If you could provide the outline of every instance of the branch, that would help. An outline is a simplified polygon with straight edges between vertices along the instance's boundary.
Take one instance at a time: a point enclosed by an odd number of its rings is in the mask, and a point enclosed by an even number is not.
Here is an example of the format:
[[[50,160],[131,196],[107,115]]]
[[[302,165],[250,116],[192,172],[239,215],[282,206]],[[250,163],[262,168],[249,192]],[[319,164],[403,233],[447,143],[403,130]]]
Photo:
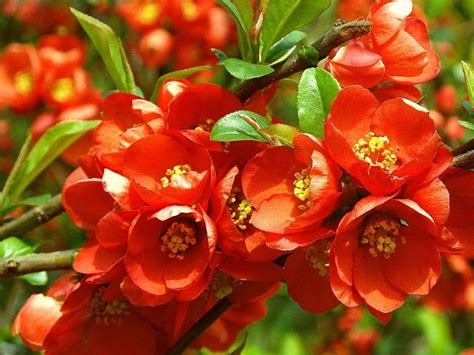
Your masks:
[[[61,201],[61,194],[58,194],[49,201],[30,210],[21,216],[0,226],[0,241],[8,237],[20,235],[29,231],[47,222],[64,211]]]
[[[465,169],[474,169],[474,150],[469,150],[465,152],[454,157],[452,164],[455,167]]]
[[[177,355],[181,354],[208,328],[221,316],[233,305],[227,298],[224,298],[218,302],[191,327],[178,341],[167,353],[167,355]]]
[[[24,275],[34,272],[43,271],[63,270],[71,268],[72,264],[78,250],[66,250],[64,251],[59,251],[47,253],[40,253],[23,256],[5,258],[0,260],[0,279]]]
[[[331,51],[338,46],[343,44],[348,41],[359,37],[369,33],[372,24],[368,21],[363,19],[345,23],[336,23],[331,30],[311,45],[318,51],[320,60],[328,56]],[[243,101],[247,100],[255,91],[262,89],[275,82],[282,79],[313,66],[312,64],[296,55],[295,55],[281,65],[272,73],[266,76],[246,81],[236,88],[233,92]]]

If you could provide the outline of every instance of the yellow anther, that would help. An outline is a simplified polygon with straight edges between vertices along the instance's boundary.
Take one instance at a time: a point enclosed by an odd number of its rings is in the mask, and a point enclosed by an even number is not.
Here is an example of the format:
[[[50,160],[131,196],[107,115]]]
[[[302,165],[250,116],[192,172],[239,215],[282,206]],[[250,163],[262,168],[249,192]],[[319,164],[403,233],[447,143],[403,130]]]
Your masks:
[[[197,243],[197,230],[195,225],[188,221],[184,221],[182,222],[173,222],[171,225],[161,237],[162,243],[161,250],[164,252],[168,252],[168,256],[171,258],[176,258],[180,260],[184,260],[184,254],[189,248]]]
[[[121,325],[121,316],[126,315],[130,313],[129,309],[129,305],[128,301],[124,300],[120,300],[104,301],[102,298],[106,288],[105,286],[101,286],[94,293],[90,302],[90,308],[95,320],[98,325]]]
[[[384,255],[385,258],[389,258],[391,254],[395,252],[397,244],[397,236],[400,236],[400,232],[401,224],[394,218],[383,213],[379,213],[374,215],[373,215],[366,221],[366,225],[360,240],[360,244],[363,246],[367,246],[370,254],[375,257],[380,253]],[[399,237],[403,245],[406,241],[405,237]]]
[[[311,180],[310,173],[309,169],[304,169],[294,174],[295,179],[293,182],[293,193],[295,197],[305,203],[298,206],[299,209],[304,210],[312,207],[312,201],[310,201],[310,190]]]
[[[27,95],[33,91],[33,77],[31,73],[29,72],[24,71],[20,71],[16,73],[14,77],[13,82],[14,87],[17,92],[23,95]]]
[[[328,275],[329,261],[329,254],[330,244],[327,240],[322,240],[311,246],[306,249],[305,254],[305,258],[313,269],[317,270],[320,276],[324,277]]]
[[[233,222],[238,228],[242,230],[246,230],[250,221],[251,216],[254,210],[254,209],[249,200],[246,199],[240,189],[234,189],[229,197],[227,201],[227,208]]]
[[[209,287],[209,289],[216,298],[221,299],[229,295],[233,292],[234,288],[240,286],[242,283],[242,281],[235,279],[228,275],[218,271],[214,276],[212,281]]]
[[[183,165],[177,165],[170,169],[167,169],[166,174],[166,176],[162,177],[160,180],[162,187],[166,187],[169,186],[171,182],[175,177],[183,175],[191,171],[192,169],[189,164],[185,164]]]
[[[158,19],[159,16],[161,12],[161,5],[156,2],[152,1],[147,3],[142,6],[141,7],[138,13],[137,18],[138,22],[139,22],[144,25],[151,25],[155,23]]]
[[[205,122],[200,124],[194,129],[197,131],[203,132],[201,131],[211,132],[212,129],[215,123],[215,121],[211,119],[207,119],[204,121]]]
[[[392,147],[388,147],[390,142],[387,136],[376,136],[374,132],[369,132],[354,145],[352,149],[357,158],[368,163],[372,167],[378,167],[386,171],[387,171],[396,164],[398,159],[396,154],[397,150]]]
[[[64,102],[70,99],[74,96],[75,91],[74,84],[73,80],[70,78],[63,78],[54,82],[51,88],[50,92],[53,99],[59,102]]]
[[[197,17],[199,13],[199,9],[195,2],[192,0],[181,0],[181,5],[183,16],[184,17],[186,21],[194,21]]]

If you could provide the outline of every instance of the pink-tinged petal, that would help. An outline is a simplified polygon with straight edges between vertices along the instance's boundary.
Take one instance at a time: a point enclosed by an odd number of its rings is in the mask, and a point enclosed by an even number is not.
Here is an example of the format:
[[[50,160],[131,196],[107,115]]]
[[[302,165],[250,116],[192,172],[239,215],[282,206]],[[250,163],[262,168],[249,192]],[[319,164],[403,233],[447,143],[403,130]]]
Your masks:
[[[440,256],[434,242],[434,238],[422,230],[408,227],[402,229],[401,234],[405,238],[406,244],[398,240],[395,251],[389,258],[382,260],[382,267],[386,278],[392,285],[408,294],[424,295],[428,294],[439,278],[441,265]]]
[[[358,292],[368,305],[381,312],[388,313],[393,311],[401,307],[405,301],[406,295],[392,286],[387,280],[383,272],[382,266],[380,263],[380,257],[374,257],[365,250],[359,250],[355,253],[354,274],[354,284]]]
[[[406,18],[410,15],[413,10],[413,5],[411,0],[400,0],[396,1],[384,2],[382,6],[374,6],[371,10],[370,22],[372,22],[371,35],[376,45],[380,46],[384,44],[388,41],[402,29]]]
[[[108,169],[104,169],[104,173],[102,179],[104,191],[108,193],[122,208],[127,210],[136,209],[143,206],[143,202],[136,193],[131,187],[129,179]]]

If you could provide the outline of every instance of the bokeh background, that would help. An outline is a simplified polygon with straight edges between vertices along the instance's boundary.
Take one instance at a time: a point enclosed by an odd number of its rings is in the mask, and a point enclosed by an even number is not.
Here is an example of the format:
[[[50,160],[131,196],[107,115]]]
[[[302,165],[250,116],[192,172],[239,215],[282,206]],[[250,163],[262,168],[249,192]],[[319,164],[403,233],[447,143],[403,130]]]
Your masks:
[[[244,354],[395,354],[455,354],[474,346],[474,270],[467,260],[445,259],[441,280],[430,298],[410,298],[406,305],[396,313],[388,325],[382,326],[363,309],[346,310],[341,307],[325,314],[313,315],[306,312],[288,298],[285,286],[269,301],[267,316],[243,331],[235,347],[245,341]],[[173,70],[198,65],[216,63],[216,58],[210,48],[216,48],[237,56],[236,36],[231,21],[216,4],[194,0],[171,0],[177,4],[188,6],[183,16],[193,16],[203,6],[211,6],[213,15],[190,27],[174,18],[156,23],[153,17],[157,9],[153,4],[142,12],[132,6],[136,1],[91,0],[61,1],[0,0],[0,57],[14,43],[28,43],[38,48],[43,37],[48,34],[73,35],[79,37],[86,45],[86,57],[80,68],[86,73],[90,89],[100,103],[100,96],[114,89],[98,54],[67,9],[73,7],[100,19],[111,26],[123,40],[139,86],[148,98],[158,76]],[[460,60],[474,63],[474,0],[417,0],[418,12],[429,24],[431,40],[442,61],[442,71],[435,80],[422,86],[424,97],[422,103],[429,108],[441,135],[454,147],[473,138],[472,132],[459,125],[459,120],[472,121],[465,103],[466,93]],[[33,126],[40,134],[49,126],[62,119],[63,108],[54,106],[41,98],[33,110],[15,110],[0,102],[0,186],[2,186],[29,128]],[[11,324],[20,306],[30,294],[40,292],[60,274],[50,272],[49,279],[43,274],[37,274],[28,280],[20,279],[0,280],[0,355],[31,354],[22,345],[19,339],[10,336]],[[29,234],[27,244],[39,251],[59,250],[81,246],[84,240],[82,232],[73,227],[67,217],[63,215]],[[331,7],[314,23],[308,26],[308,43],[329,29],[337,18],[349,20],[365,16],[371,0],[333,0]],[[73,168],[74,159],[63,158],[52,164],[27,192],[35,197],[47,191],[53,194],[59,192],[65,178]],[[296,121],[295,94],[294,85],[289,81],[281,84],[272,107],[273,113],[290,123]],[[193,78],[231,86],[233,82],[222,69],[215,73],[205,72]],[[0,92],[5,84],[0,75]]]

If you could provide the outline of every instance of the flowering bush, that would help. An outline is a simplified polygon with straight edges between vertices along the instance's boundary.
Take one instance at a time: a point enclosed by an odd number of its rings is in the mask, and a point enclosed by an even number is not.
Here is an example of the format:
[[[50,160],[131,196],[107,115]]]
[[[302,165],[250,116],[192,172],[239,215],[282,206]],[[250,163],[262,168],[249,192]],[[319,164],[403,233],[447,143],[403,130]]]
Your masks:
[[[55,23],[63,29],[55,34],[42,34],[37,44],[8,44],[0,58],[0,108],[19,114],[33,114],[30,132],[0,196],[0,212],[5,222],[0,227],[0,276],[20,276],[30,282],[49,270],[74,269],[56,279],[45,293],[32,293],[21,308],[10,330],[29,348],[49,354],[178,354],[189,348],[225,352],[238,340],[240,330],[265,316],[267,303],[285,283],[288,296],[308,313],[327,313],[337,307],[338,335],[320,343],[316,351],[370,353],[379,337],[376,327],[361,329],[356,326],[366,311],[384,325],[415,295],[419,303],[437,310],[472,310],[472,271],[469,263],[474,255],[474,223],[471,217],[474,201],[474,161],[472,141],[460,146],[473,122],[456,117],[458,106],[456,86],[445,84],[433,96],[434,107],[424,102],[419,84],[433,80],[441,71],[441,61],[428,36],[428,20],[410,0],[377,0],[371,4],[354,2],[367,17],[350,22],[339,21],[311,46],[300,43],[307,35],[299,30],[322,14],[331,1],[266,2],[218,0],[91,2],[94,14],[117,14],[130,27],[125,48],[110,26],[78,10],[71,10],[101,57],[101,69],[106,68],[117,90],[104,90],[86,66],[86,43],[76,35],[63,33],[71,28],[60,15]],[[63,211],[84,236],[78,249],[32,255],[33,247],[12,236],[21,235]],[[52,171],[61,188],[60,196],[25,197],[35,190],[33,182],[58,155],[64,160]],[[44,13],[49,5],[7,1],[2,12],[47,33],[46,25],[25,15]],[[474,115],[474,75],[469,64],[462,62],[468,94],[463,115]],[[292,113],[277,107],[291,96],[286,90],[295,91],[296,111]],[[10,152],[9,125],[0,131],[0,148]],[[337,6],[343,17],[352,18],[345,0]],[[158,69],[168,71],[155,83],[144,77],[156,74]],[[39,205],[22,215],[24,205]],[[246,341],[233,352],[241,353]],[[295,80],[286,79],[300,71]]]

